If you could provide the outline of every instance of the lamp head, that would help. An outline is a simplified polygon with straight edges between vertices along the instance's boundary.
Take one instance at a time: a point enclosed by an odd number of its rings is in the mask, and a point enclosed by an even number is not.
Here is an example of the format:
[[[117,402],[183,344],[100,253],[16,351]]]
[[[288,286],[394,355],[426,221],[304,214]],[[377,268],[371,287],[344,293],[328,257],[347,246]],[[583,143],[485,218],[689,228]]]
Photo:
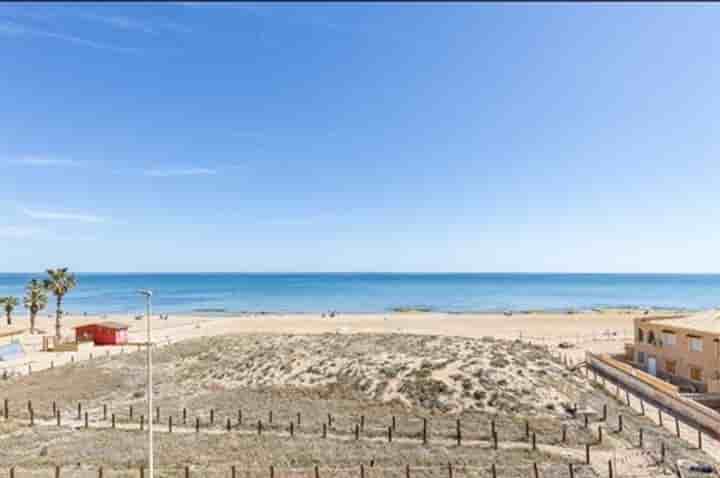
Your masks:
[[[141,289],[136,292],[139,294],[147,297],[151,297],[153,294],[151,290],[147,289]]]

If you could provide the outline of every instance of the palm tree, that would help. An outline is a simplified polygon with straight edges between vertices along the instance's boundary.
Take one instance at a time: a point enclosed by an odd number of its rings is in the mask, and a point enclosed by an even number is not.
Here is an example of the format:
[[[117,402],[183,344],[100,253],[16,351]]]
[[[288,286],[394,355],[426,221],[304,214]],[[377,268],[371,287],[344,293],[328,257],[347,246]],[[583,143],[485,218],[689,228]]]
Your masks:
[[[45,308],[48,302],[48,298],[46,289],[42,283],[36,279],[32,279],[27,285],[25,290],[24,303],[25,308],[29,310],[30,316],[30,333],[35,334],[35,322],[37,313]]]
[[[17,297],[7,296],[9,297],[4,297],[0,299],[0,303],[2,303],[6,314],[7,321],[7,325],[12,325],[12,320],[11,315],[14,309],[19,303]]]
[[[56,331],[56,338],[59,342],[61,335],[62,300],[65,295],[76,286],[77,283],[74,274],[68,272],[68,267],[63,268],[51,269],[46,270],[49,278],[44,280],[44,287],[54,295],[56,296],[56,321],[55,325]]]

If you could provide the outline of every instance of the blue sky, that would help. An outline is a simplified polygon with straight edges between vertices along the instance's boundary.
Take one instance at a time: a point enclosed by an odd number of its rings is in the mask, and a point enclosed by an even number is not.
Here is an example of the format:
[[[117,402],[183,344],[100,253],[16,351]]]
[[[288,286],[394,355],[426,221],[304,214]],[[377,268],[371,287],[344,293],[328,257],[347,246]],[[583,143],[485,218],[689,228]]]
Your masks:
[[[0,162],[0,242],[2,271],[37,271],[65,264],[78,271],[409,271],[720,272],[719,148],[720,10],[716,5],[430,4],[177,4],[0,4]]]

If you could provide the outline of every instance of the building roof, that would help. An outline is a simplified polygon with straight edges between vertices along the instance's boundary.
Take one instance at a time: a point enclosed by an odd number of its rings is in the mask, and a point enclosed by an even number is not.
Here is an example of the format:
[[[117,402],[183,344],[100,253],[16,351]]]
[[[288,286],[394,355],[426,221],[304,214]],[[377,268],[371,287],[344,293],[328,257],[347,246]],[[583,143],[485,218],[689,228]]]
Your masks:
[[[655,325],[692,330],[702,332],[707,332],[716,334],[720,334],[720,310],[710,310],[685,317],[679,318],[649,320],[648,323]]]
[[[90,323],[81,325],[74,327],[75,329],[82,328],[90,326],[97,326],[105,328],[113,329],[118,330],[124,330],[129,328],[129,326],[122,323],[109,321],[97,323]]]

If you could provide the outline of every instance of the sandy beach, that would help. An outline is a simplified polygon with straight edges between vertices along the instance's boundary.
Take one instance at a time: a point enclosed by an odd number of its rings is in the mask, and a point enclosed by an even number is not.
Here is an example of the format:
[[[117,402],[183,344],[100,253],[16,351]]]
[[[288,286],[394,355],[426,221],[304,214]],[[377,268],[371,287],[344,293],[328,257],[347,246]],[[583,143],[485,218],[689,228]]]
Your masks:
[[[193,338],[241,334],[269,333],[273,334],[374,333],[392,333],[451,336],[474,338],[486,336],[508,339],[520,339],[553,347],[562,342],[569,342],[573,347],[562,350],[575,360],[580,360],[586,350],[597,352],[621,352],[625,342],[632,339],[632,319],[645,312],[631,309],[607,309],[568,314],[545,312],[515,313],[511,315],[497,314],[460,314],[417,312],[399,312],[379,314],[339,314],[332,318],[321,314],[248,314],[225,316],[195,315],[172,315],[166,320],[161,320],[157,314],[152,317],[153,341],[160,345],[177,342]],[[26,332],[27,319],[17,315],[14,327],[5,330],[26,330],[18,336],[25,347],[27,355],[24,359],[3,364],[3,368],[20,370],[30,362],[34,370],[48,368],[51,362],[61,363],[70,359],[73,352],[41,353],[42,334],[30,335]],[[73,326],[107,320],[128,324],[130,342],[141,342],[145,340],[145,320],[126,315],[68,315],[63,318],[63,335],[70,338],[73,334]],[[54,317],[44,314],[38,317],[37,328],[50,336],[54,328]],[[120,347],[95,347],[94,355],[117,352]],[[672,314],[672,311],[648,311],[654,315]],[[92,353],[91,349],[84,354],[73,353],[80,360]]]
[[[314,314],[214,316],[201,315],[171,316],[165,321],[154,316],[154,411],[149,413],[145,399],[145,354],[136,354],[144,337],[145,320],[124,316],[68,316],[64,322],[65,336],[74,326],[108,319],[129,324],[130,346],[84,347],[79,352],[39,352],[42,335],[20,336],[29,354],[12,379],[2,382],[1,391],[10,405],[12,420],[0,421],[0,435],[14,438],[3,452],[6,462],[17,464],[23,470],[73,469],[73,476],[96,476],[96,467],[104,466],[116,476],[135,476],[144,459],[142,415],[156,414],[159,462],[166,476],[176,476],[185,464],[206,476],[223,476],[234,463],[249,471],[277,465],[280,477],[304,475],[315,463],[327,470],[372,460],[387,468],[387,477],[408,463],[435,468],[450,461],[472,464],[468,478],[479,476],[493,463],[506,476],[525,476],[539,462],[547,478],[563,478],[569,460],[576,468],[576,476],[603,476],[608,460],[614,459],[620,475],[644,469],[643,477],[664,476],[665,470],[649,455],[637,455],[635,429],[644,428],[646,448],[655,450],[664,442],[670,460],[709,461],[709,455],[692,447],[605,392],[580,371],[569,370],[551,350],[563,341],[569,344],[560,351],[579,361],[586,350],[618,352],[630,338],[631,320],[639,311],[607,310],[582,313],[476,314],[403,313],[337,315],[331,318]],[[432,424],[431,444],[421,442],[423,419]],[[621,413],[625,417],[626,435],[610,432]],[[591,427],[568,409],[591,410]],[[584,444],[593,443],[593,463],[584,463]],[[53,319],[45,315],[38,324],[42,330],[52,330]],[[538,449],[529,449],[529,429],[538,436]],[[501,443],[494,451],[491,438],[496,423]],[[606,441],[597,443],[596,428],[606,427]],[[462,420],[463,446],[457,443],[456,428]],[[716,443],[706,438],[707,451],[715,456]],[[389,422],[396,436],[392,445],[386,437]],[[302,440],[293,440],[292,422]],[[607,408],[607,421],[599,413]]]

